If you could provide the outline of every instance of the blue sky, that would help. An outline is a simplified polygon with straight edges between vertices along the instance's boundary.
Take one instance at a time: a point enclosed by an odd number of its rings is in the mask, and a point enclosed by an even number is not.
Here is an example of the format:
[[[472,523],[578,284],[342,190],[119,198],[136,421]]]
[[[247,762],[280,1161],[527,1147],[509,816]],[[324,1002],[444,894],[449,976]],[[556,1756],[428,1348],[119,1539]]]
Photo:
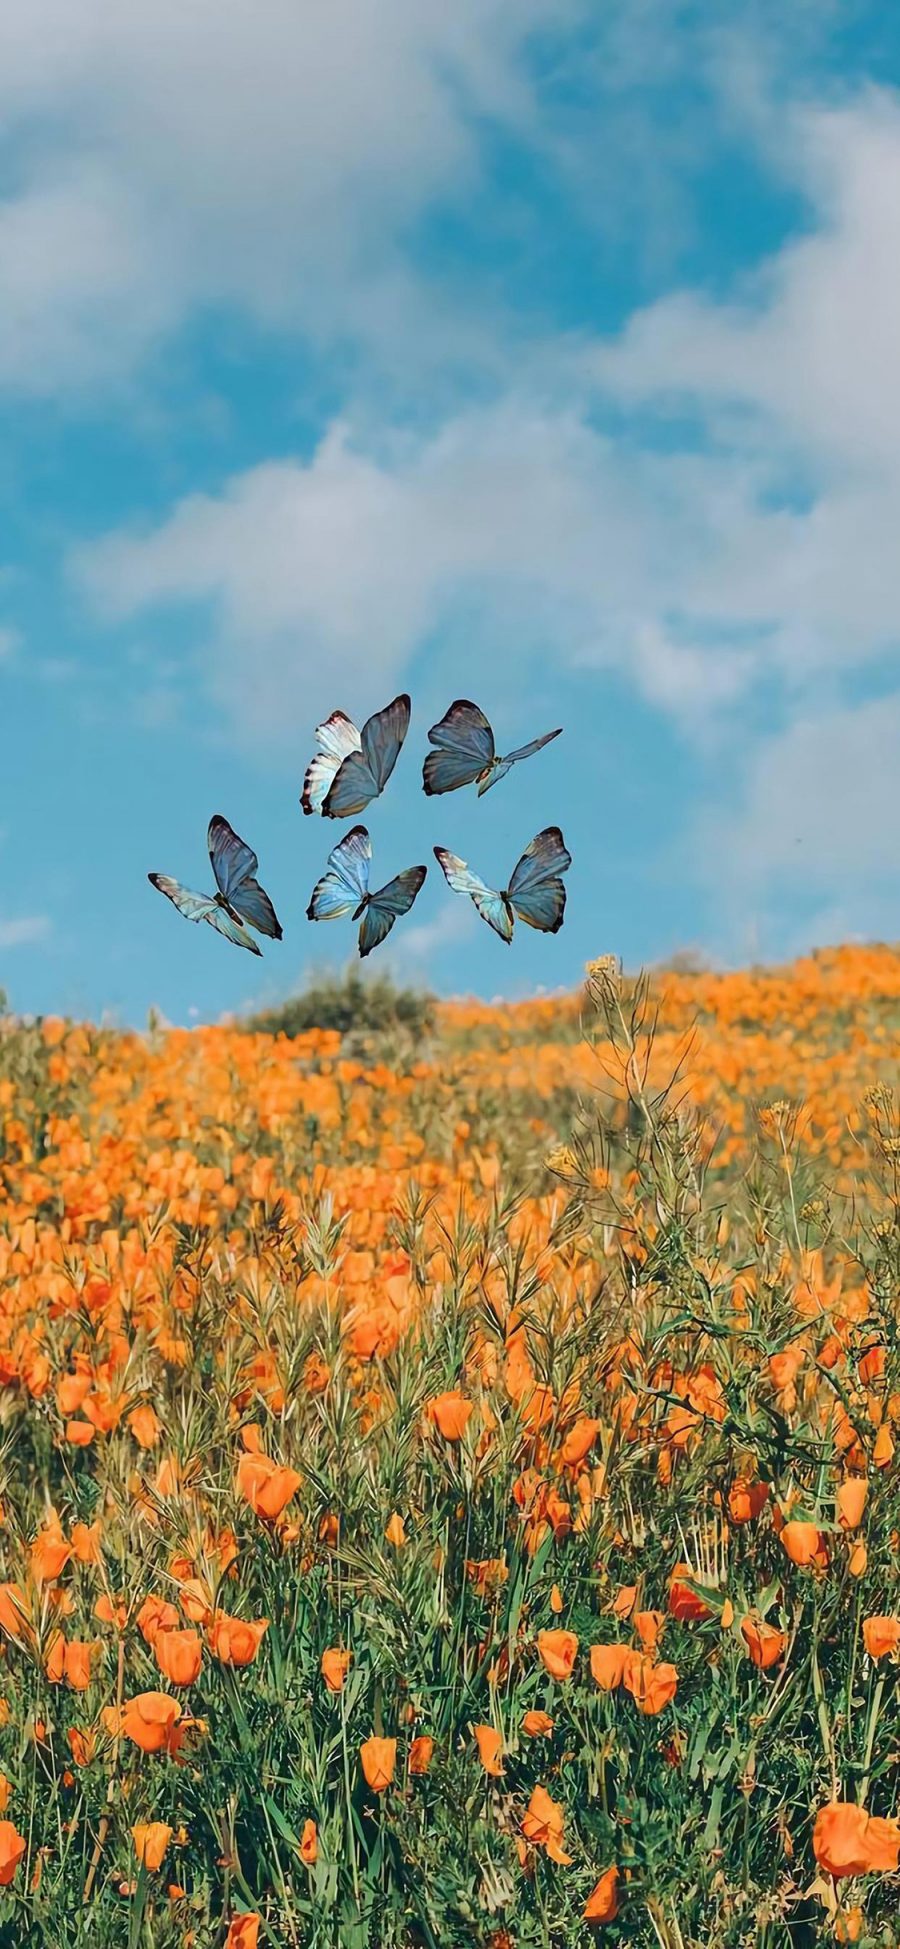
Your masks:
[[[127,7],[35,0],[0,21],[0,706],[0,981],[17,1009],[187,1021],[273,1000],[353,951],[350,927],[311,928],[302,916],[336,828],[301,817],[298,798],[316,720],[338,704],[359,720],[403,687],[413,692],[413,728],[392,783],[368,820],[384,878],[446,843],[499,884],[538,827],[560,822],[573,853],[566,926],[554,940],[521,931],[506,950],[432,871],[415,910],[381,954],[397,974],[451,992],[520,994],[574,982],[588,956],[614,950],[632,966],[698,947],[718,962],[780,958],[820,942],[899,936],[900,691],[900,26],[885,7],[558,0],[224,0],[135,0]],[[260,962],[180,920],[146,884],[149,868],[208,885],[204,830],[218,810],[254,843],[286,931]],[[504,749],[561,722],[565,736],[489,794],[426,802],[420,788],[426,729],[457,694],[481,701]]]

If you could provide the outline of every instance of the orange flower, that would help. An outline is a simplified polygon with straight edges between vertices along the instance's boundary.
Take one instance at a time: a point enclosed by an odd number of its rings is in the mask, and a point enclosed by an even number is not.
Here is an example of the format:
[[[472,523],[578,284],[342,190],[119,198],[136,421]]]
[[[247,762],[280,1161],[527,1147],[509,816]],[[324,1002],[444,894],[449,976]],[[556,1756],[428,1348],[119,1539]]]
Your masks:
[[[86,1731],[76,1728],[68,1728],[67,1737],[74,1762],[77,1766],[82,1767],[89,1765],[93,1759],[96,1745],[96,1734],[92,1731]]]
[[[752,1662],[760,1669],[768,1669],[783,1657],[787,1640],[783,1633],[762,1621],[756,1621],[748,1616],[742,1620],[741,1629]]]
[[[628,1647],[615,1644],[599,1644],[591,1647],[590,1654],[591,1673],[598,1686],[605,1691],[611,1691],[618,1688],[623,1682],[626,1661],[629,1655]]]
[[[86,1447],[93,1442],[96,1430],[91,1422],[78,1418],[72,1418],[66,1422],[65,1435],[70,1445],[81,1447]]]
[[[223,1949],[258,1949],[258,1940],[261,1916],[254,1912],[246,1912],[232,1917]]]
[[[561,1615],[564,1608],[564,1602],[562,1594],[558,1584],[554,1584],[551,1591],[550,1602],[550,1607],[554,1615]]]
[[[642,1654],[627,1653],[623,1675],[623,1683],[642,1712],[649,1716],[658,1714],[673,1698],[677,1689],[678,1675],[676,1667],[670,1663],[655,1664],[650,1657]]]
[[[136,1855],[140,1864],[152,1872],[160,1868],[173,1832],[171,1826],[155,1821],[148,1823],[137,1823],[131,1829]]]
[[[840,1527],[847,1532],[857,1528],[862,1520],[867,1498],[868,1486],[865,1477],[852,1476],[846,1478],[838,1487],[836,1499],[837,1516]]]
[[[127,1611],[125,1605],[120,1601],[114,1603],[104,1591],[97,1600],[93,1608],[93,1614],[99,1621],[113,1625],[119,1630],[124,1630],[127,1619]]]
[[[178,1701],[164,1693],[151,1691],[140,1694],[124,1704],[121,1721],[121,1732],[146,1753],[156,1753],[172,1745],[173,1735],[182,1710]]]
[[[0,1886],[7,1886],[12,1882],[19,1864],[26,1852],[27,1842],[18,1832],[13,1823],[6,1820],[0,1820]]]
[[[537,1646],[542,1663],[550,1675],[560,1681],[566,1680],[571,1676],[578,1650],[578,1637],[566,1629],[545,1629],[537,1633]]]
[[[681,1622],[699,1622],[709,1619],[713,1613],[693,1587],[690,1565],[680,1563],[674,1567],[669,1583],[668,1606],[670,1615]]]
[[[77,1560],[84,1565],[94,1564],[100,1562],[100,1544],[101,1526],[98,1520],[89,1526],[82,1522],[76,1522],[72,1527],[70,1540],[73,1553]]]
[[[611,1607],[614,1615],[621,1620],[627,1620],[634,1610],[637,1598],[637,1587],[633,1585],[624,1585],[619,1587]]]
[[[154,1641],[154,1651],[160,1672],[170,1683],[180,1686],[187,1686],[195,1682],[200,1672],[202,1663],[202,1642],[198,1633],[192,1629],[170,1629],[157,1631]]]
[[[530,1737],[540,1737],[549,1736],[554,1728],[554,1722],[552,1718],[540,1710],[527,1710],[523,1716],[522,1723],[522,1729]]]
[[[373,1735],[360,1746],[360,1757],[365,1780],[373,1792],[380,1793],[387,1789],[394,1777],[397,1740],[393,1738],[378,1737]]]
[[[146,1643],[152,1647],[159,1632],[177,1630],[180,1624],[179,1613],[173,1605],[160,1597],[148,1595],[144,1600],[137,1614],[136,1622]]]
[[[210,1643],[215,1656],[221,1663],[237,1667],[246,1667],[255,1660],[262,1640],[268,1628],[268,1620],[249,1621],[217,1613],[210,1630]]]
[[[273,1521],[282,1513],[301,1485],[301,1476],[293,1469],[277,1464],[265,1455],[249,1454],[245,1453],[238,1463],[236,1483],[238,1493],[246,1500],[254,1513],[266,1520]]]
[[[560,1865],[568,1865],[573,1857],[565,1853],[563,1846],[564,1819],[561,1805],[553,1800],[543,1787],[539,1785],[533,1789],[528,1808],[521,1822],[523,1835],[532,1845],[544,1847],[549,1857]]]
[[[91,1661],[103,1647],[94,1641],[72,1640],[65,1644],[64,1659],[64,1674],[67,1681],[73,1689],[82,1691],[88,1689],[91,1681]]]
[[[641,1611],[633,1613],[631,1622],[644,1650],[651,1652],[656,1649],[665,1621],[664,1613],[657,1611]]]
[[[30,1556],[31,1573],[37,1585],[54,1581],[60,1574],[71,1556],[71,1546],[66,1542],[59,1523],[49,1523],[37,1536],[31,1547]]]
[[[600,1430],[600,1421],[582,1415],[575,1423],[561,1444],[560,1453],[561,1464],[565,1467],[576,1467],[585,1460]]]
[[[394,1547],[399,1549],[405,1546],[407,1540],[403,1518],[395,1511],[389,1521],[385,1531],[385,1539]]]
[[[781,1543],[792,1562],[799,1567],[807,1567],[815,1561],[820,1552],[822,1541],[818,1527],[809,1521],[790,1520],[783,1527],[780,1534]]]
[[[408,1772],[414,1776],[423,1776],[429,1771],[434,1751],[434,1739],[427,1735],[417,1735],[411,1743],[408,1761]]]
[[[462,1439],[472,1411],[472,1404],[457,1389],[445,1392],[431,1400],[426,1407],[426,1415],[447,1441],[458,1441]]]
[[[19,1585],[15,1583],[0,1583],[0,1627],[10,1638],[21,1639],[25,1634],[28,1627],[26,1599]]]
[[[900,1856],[900,1825],[896,1820],[874,1818],[853,1802],[832,1802],[822,1807],[816,1818],[813,1834],[813,1849],[818,1865],[834,1879],[871,1872],[896,1872]]]
[[[745,1478],[736,1478],[729,1493],[728,1505],[731,1521],[738,1526],[753,1520],[759,1515],[769,1496],[769,1485],[759,1481],[750,1481]]]
[[[620,1871],[616,1865],[612,1865],[598,1879],[585,1905],[583,1913],[586,1920],[594,1924],[602,1924],[614,1920],[618,1913],[618,1900],[617,1885]]]
[[[161,1434],[161,1424],[152,1406],[148,1403],[141,1403],[128,1415],[128,1424],[139,1446],[145,1449],[153,1448],[158,1442]]]
[[[494,1777],[501,1777],[503,1770],[501,1758],[502,1744],[501,1736],[491,1725],[483,1723],[473,1726],[473,1732],[478,1748],[480,1760],[485,1772]]]
[[[323,1652],[320,1667],[325,1684],[329,1691],[336,1693],[341,1692],[352,1658],[352,1653],[348,1650],[335,1647],[330,1647]]]
[[[317,1827],[314,1820],[307,1818],[304,1823],[299,1846],[300,1857],[307,1866],[315,1865],[318,1857],[318,1842]]]
[[[874,1615],[863,1622],[863,1635],[867,1653],[874,1660],[896,1653],[900,1645],[900,1618],[886,1615]]]

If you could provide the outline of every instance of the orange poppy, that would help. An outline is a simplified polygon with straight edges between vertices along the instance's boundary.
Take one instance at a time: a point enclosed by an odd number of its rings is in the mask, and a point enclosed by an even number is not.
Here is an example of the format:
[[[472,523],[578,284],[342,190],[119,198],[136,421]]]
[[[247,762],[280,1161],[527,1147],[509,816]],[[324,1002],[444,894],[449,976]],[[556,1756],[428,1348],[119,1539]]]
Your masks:
[[[631,1622],[644,1650],[650,1652],[655,1650],[660,1638],[665,1622],[665,1614],[658,1611],[638,1611],[632,1614]]]
[[[790,1520],[781,1529],[780,1538],[782,1545],[792,1562],[799,1567],[807,1567],[817,1561],[822,1545],[822,1539],[818,1527],[809,1521]]]
[[[560,1445],[560,1461],[564,1467],[575,1467],[585,1460],[600,1430],[600,1421],[581,1415]]]
[[[626,1661],[629,1655],[628,1646],[613,1644],[599,1644],[591,1647],[590,1654],[590,1666],[592,1675],[598,1686],[605,1691],[616,1690],[623,1682]]]
[[[411,1742],[408,1761],[408,1772],[414,1776],[424,1776],[429,1771],[434,1751],[434,1739],[427,1735],[418,1735]]]
[[[566,1680],[571,1676],[578,1650],[579,1641],[575,1634],[565,1629],[545,1629],[537,1633],[537,1646],[542,1663],[550,1675],[560,1681]]]
[[[157,1596],[148,1595],[144,1600],[137,1614],[136,1622],[146,1643],[152,1647],[159,1632],[177,1630],[180,1624],[179,1612],[172,1604]]]
[[[896,1820],[872,1817],[862,1808],[851,1802],[831,1802],[819,1809],[813,1832],[813,1849],[818,1865],[834,1879],[872,1872],[896,1872],[900,1856],[900,1825]]]
[[[626,1658],[622,1682],[642,1712],[649,1716],[654,1716],[664,1709],[674,1696],[677,1688],[678,1674],[676,1667],[670,1663],[655,1663],[645,1654],[629,1653]]]
[[[533,1709],[525,1712],[522,1721],[522,1730],[530,1737],[545,1737],[550,1735],[554,1728],[554,1720],[543,1711]]]
[[[394,1547],[399,1549],[405,1546],[407,1540],[403,1518],[395,1511],[389,1520],[385,1532],[385,1540]]]
[[[224,1949],[258,1949],[258,1941],[261,1916],[254,1912],[246,1912],[233,1917],[229,1925]]]
[[[360,1748],[360,1758],[365,1779],[371,1790],[377,1793],[385,1791],[393,1780],[396,1762],[397,1739],[373,1736],[363,1742]]]
[[[150,1871],[156,1871],[160,1868],[173,1832],[171,1826],[156,1821],[148,1823],[137,1823],[131,1829],[137,1860]]]
[[[248,1503],[254,1513],[266,1520],[273,1521],[282,1513],[301,1485],[302,1477],[291,1468],[277,1464],[265,1455],[244,1453],[238,1464],[236,1480],[237,1491]]]
[[[671,1616],[680,1622],[702,1622],[712,1617],[712,1612],[693,1586],[690,1566],[684,1563],[676,1565],[671,1575],[668,1594],[668,1608]]]
[[[14,1824],[6,1820],[0,1820],[0,1886],[8,1886],[13,1880],[18,1866],[26,1852],[27,1846],[26,1840],[19,1834]]]
[[[769,1496],[769,1484],[755,1480],[751,1481],[742,1477],[736,1479],[729,1493],[728,1506],[731,1521],[737,1526],[750,1522],[759,1515]]]
[[[751,1661],[760,1669],[768,1669],[783,1657],[787,1641],[785,1635],[774,1627],[746,1616],[741,1623],[741,1629]]]
[[[304,1823],[299,1846],[300,1857],[307,1866],[314,1866],[318,1857],[318,1838],[316,1822],[308,1817]]]
[[[873,1661],[896,1653],[900,1647],[900,1618],[886,1615],[875,1615],[863,1621],[863,1634],[866,1651]]]
[[[183,1710],[177,1701],[165,1693],[149,1691],[138,1695],[123,1705],[120,1731],[146,1753],[155,1753],[171,1746],[175,1728]]]
[[[321,1660],[321,1671],[326,1687],[335,1694],[341,1691],[352,1659],[351,1650],[331,1647],[323,1652]]]
[[[619,1868],[613,1864],[600,1876],[587,1900],[583,1912],[585,1919],[592,1924],[604,1924],[615,1919],[618,1913],[618,1896],[617,1887],[619,1876]]]
[[[561,1865],[570,1864],[572,1857],[565,1852],[563,1846],[564,1817],[561,1805],[553,1800],[544,1788],[538,1784],[533,1790],[528,1807],[521,1824],[524,1837],[533,1845],[543,1847],[551,1859]]]
[[[135,1439],[141,1448],[148,1449],[153,1447],[158,1443],[162,1431],[159,1419],[150,1403],[141,1403],[128,1415],[128,1424]]]
[[[224,1664],[236,1667],[246,1667],[255,1660],[263,1638],[268,1628],[268,1619],[249,1621],[217,1613],[210,1630],[210,1644],[216,1658]]]
[[[461,1441],[472,1412],[472,1403],[457,1390],[450,1390],[432,1399],[426,1406],[426,1415],[446,1441]]]
[[[836,1497],[836,1508],[839,1525],[845,1532],[858,1528],[863,1516],[867,1499],[868,1485],[864,1476],[849,1476],[839,1485]]]
[[[0,1627],[10,1637],[20,1639],[26,1634],[28,1626],[26,1597],[17,1583],[0,1583]]]
[[[161,1673],[170,1683],[180,1686],[187,1686],[195,1682],[200,1672],[202,1664],[202,1641],[195,1629],[169,1629],[157,1631],[154,1641],[154,1650],[157,1664]]]
[[[82,1767],[89,1765],[93,1759],[96,1747],[96,1735],[92,1730],[86,1731],[74,1727],[67,1730],[67,1737],[74,1762],[77,1766]]]
[[[503,1771],[501,1756],[502,1742],[500,1733],[488,1724],[474,1725],[473,1730],[482,1766],[487,1774],[499,1778]]]

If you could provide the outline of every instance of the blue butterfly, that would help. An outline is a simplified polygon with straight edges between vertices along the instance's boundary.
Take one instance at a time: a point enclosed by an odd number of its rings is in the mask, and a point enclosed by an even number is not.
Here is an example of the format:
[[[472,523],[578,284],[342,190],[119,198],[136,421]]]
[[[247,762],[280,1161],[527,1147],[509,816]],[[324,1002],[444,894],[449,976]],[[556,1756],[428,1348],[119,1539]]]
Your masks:
[[[320,812],[326,817],[341,818],[359,813],[385,789],[409,729],[411,699],[404,692],[365,722],[361,734],[344,712],[337,710],[315,730],[319,750],[306,771],[301,802],[305,814]]]
[[[308,920],[329,920],[351,914],[354,921],[360,919],[359,952],[363,958],[385,939],[397,918],[411,909],[426,877],[427,867],[420,865],[406,869],[374,894],[369,892],[369,874],[372,851],[369,833],[364,826],[355,826],[328,855],[327,870],[315,887],[307,911]]]
[[[194,893],[166,875],[155,873],[148,874],[149,881],[170,900],[182,915],[195,922],[206,921],[231,942],[259,955],[261,951],[248,930],[247,922],[264,936],[280,940],[283,932],[270,899],[255,877],[258,867],[257,856],[221,815],[214,815],[208,827],[208,848],[218,891],[212,896]]]
[[[507,889],[497,893],[469,869],[466,862],[444,848],[434,847],[435,855],[452,890],[471,897],[480,915],[506,943],[511,942],[515,917],[542,932],[556,933],[563,924],[566,896],[561,877],[572,863],[560,829],[554,826],[543,830],[534,838],[516,865]]]
[[[470,701],[458,699],[451,705],[443,718],[428,731],[428,740],[437,748],[426,757],[423,769],[423,784],[427,795],[439,795],[477,781],[478,795],[482,795],[503,777],[515,763],[531,756],[561,734],[561,727],[502,757],[496,755],[494,737],[490,724],[479,707]]]

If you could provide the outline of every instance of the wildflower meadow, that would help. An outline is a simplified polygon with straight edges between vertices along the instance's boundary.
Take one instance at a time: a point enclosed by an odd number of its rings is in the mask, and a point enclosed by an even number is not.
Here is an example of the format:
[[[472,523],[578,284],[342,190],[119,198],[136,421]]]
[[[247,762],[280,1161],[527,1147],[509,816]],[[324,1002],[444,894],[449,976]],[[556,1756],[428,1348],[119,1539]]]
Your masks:
[[[900,1577],[900,1109],[896,1097],[900,954],[848,947],[772,971],[625,978],[612,960],[592,963],[581,994],[499,1006],[462,1002],[390,1016],[372,1032],[239,1025],[125,1033],[54,1019],[0,1024],[0,1941],[13,1949],[588,1949],[588,1945],[900,1944]]]

